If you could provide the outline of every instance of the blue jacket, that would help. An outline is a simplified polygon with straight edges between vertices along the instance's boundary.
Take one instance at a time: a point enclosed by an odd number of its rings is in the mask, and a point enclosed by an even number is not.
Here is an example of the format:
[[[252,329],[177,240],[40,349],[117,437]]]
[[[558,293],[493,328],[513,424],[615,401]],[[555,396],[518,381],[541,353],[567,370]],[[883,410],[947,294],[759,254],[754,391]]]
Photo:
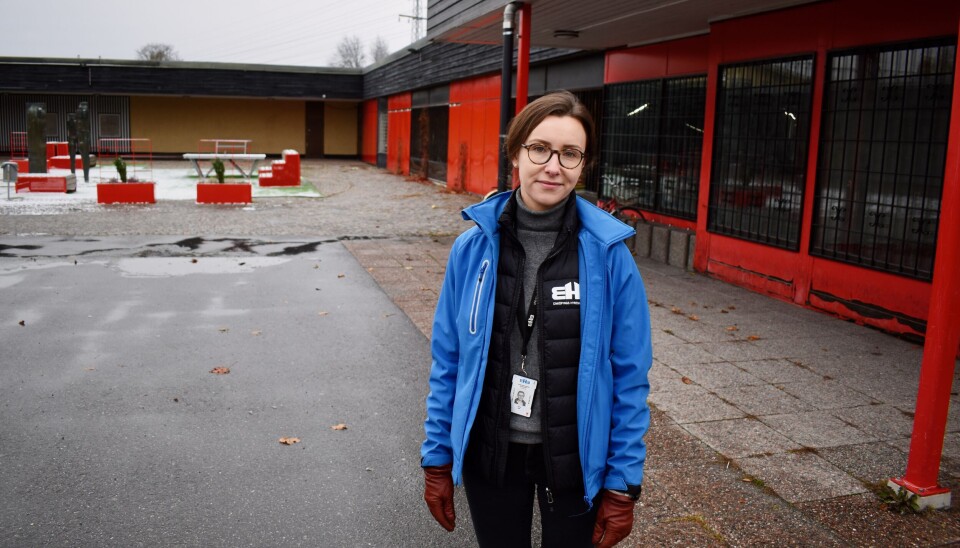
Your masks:
[[[643,437],[649,427],[648,374],[652,359],[649,313],[644,287],[633,257],[622,241],[634,233],[630,228],[578,196],[577,211],[581,226],[579,234],[579,279],[581,295],[581,348],[578,379],[577,410],[579,447],[586,501],[591,501],[601,488],[624,490],[641,483],[646,452]],[[425,467],[453,463],[453,482],[460,485],[464,457],[477,411],[486,368],[494,313],[494,296],[500,240],[498,219],[512,193],[503,193],[465,209],[462,214],[477,225],[459,236],[451,250],[434,320],[431,345],[433,358],[426,404],[425,439],[421,448],[421,465]]]

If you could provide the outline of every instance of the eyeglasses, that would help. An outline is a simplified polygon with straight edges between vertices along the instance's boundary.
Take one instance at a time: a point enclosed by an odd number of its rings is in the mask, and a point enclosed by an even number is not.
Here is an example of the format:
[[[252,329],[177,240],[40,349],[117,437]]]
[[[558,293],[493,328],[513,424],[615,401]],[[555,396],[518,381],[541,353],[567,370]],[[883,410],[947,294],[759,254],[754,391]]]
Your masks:
[[[567,169],[573,169],[579,166],[583,160],[585,154],[579,150],[571,148],[567,148],[559,151],[538,143],[532,144],[521,144],[520,146],[527,150],[529,160],[536,165],[542,165],[548,163],[554,154],[557,155],[560,165]]]

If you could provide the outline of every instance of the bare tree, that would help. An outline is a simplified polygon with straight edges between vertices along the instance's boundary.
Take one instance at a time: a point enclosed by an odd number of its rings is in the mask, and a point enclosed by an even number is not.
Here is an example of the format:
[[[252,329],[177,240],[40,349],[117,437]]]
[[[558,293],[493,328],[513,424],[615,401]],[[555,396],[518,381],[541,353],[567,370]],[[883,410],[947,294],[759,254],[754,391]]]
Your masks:
[[[372,62],[376,63],[382,60],[389,55],[389,50],[386,42],[382,37],[378,36],[371,45],[370,54],[372,58]]]
[[[158,43],[149,43],[137,50],[137,56],[139,60],[156,61],[178,61],[180,58],[172,46],[168,44]]]
[[[350,68],[362,68],[364,65],[365,57],[363,45],[359,37],[355,36],[349,36],[342,39],[337,46],[336,53],[331,63],[335,66]]]

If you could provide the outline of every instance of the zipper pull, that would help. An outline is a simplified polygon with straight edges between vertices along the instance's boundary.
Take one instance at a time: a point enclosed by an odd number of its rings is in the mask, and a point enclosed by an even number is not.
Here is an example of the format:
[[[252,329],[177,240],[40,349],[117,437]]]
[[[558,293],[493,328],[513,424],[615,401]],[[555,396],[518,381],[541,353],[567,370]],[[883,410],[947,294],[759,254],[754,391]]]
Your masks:
[[[553,505],[554,501],[553,496],[551,490],[547,487],[545,487],[545,491],[550,512],[554,511]]]

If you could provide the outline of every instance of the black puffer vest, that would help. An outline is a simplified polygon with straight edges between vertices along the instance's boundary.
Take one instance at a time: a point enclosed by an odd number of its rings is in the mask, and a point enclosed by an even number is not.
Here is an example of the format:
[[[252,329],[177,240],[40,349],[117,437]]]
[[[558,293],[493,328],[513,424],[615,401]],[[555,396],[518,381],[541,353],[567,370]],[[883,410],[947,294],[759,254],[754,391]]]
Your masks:
[[[583,492],[583,482],[579,451],[577,423],[577,385],[580,350],[580,324],[578,242],[579,223],[576,211],[575,195],[571,194],[566,204],[563,223],[554,247],[538,271],[537,283],[539,294],[535,327],[539,334],[540,376],[534,405],[541,405],[543,445],[547,486],[557,492]],[[509,395],[511,383],[510,365],[521,349],[510,348],[510,329],[516,329],[518,309],[523,316],[529,303],[520,301],[525,254],[518,239],[515,225],[516,197],[514,193],[500,218],[501,235],[493,327],[486,371],[478,414],[472,429],[466,464],[482,472],[487,481],[503,485],[509,439]]]

